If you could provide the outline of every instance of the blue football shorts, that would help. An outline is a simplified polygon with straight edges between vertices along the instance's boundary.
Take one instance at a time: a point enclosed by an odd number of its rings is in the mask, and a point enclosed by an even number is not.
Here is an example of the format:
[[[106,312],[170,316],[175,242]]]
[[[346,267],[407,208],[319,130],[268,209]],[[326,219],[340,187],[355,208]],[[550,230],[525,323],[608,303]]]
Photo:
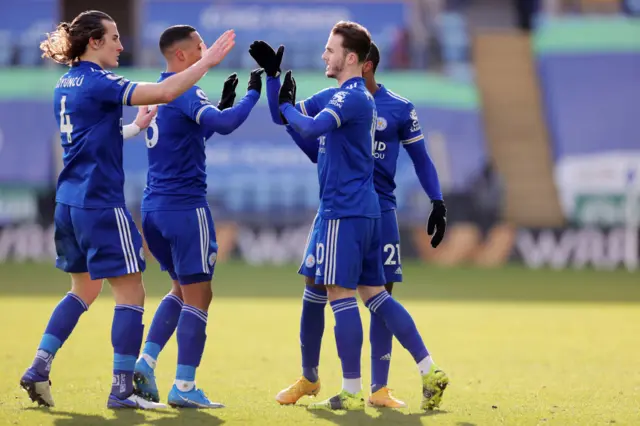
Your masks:
[[[310,277],[315,277],[315,283],[325,285],[337,285],[345,288],[354,289],[359,285],[372,286],[380,286],[386,284],[380,246],[380,218],[351,217],[336,219],[324,219],[318,216],[315,219],[308,237],[303,261],[298,273]]]
[[[396,282],[402,282],[402,273],[400,249],[400,236],[397,218],[396,209],[383,211],[381,215],[381,240],[382,260],[384,267],[384,271],[387,283]]]
[[[56,267],[68,273],[89,273],[92,279],[101,279],[121,276],[144,271],[146,267],[141,236],[128,210],[124,207],[96,209],[89,209],[70,206],[62,203],[57,203],[54,215],[54,235],[56,251]]]
[[[214,225],[210,210],[207,206],[185,210],[164,210],[143,212],[142,229],[148,248],[159,263],[162,270],[167,271],[173,280],[177,280],[180,284],[185,285],[201,282],[211,281],[214,271],[218,249]]]

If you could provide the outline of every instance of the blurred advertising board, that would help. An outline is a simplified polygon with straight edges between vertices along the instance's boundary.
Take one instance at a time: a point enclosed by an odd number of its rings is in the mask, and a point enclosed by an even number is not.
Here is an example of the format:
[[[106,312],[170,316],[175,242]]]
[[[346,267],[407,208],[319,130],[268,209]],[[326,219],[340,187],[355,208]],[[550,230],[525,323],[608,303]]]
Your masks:
[[[400,0],[360,1],[341,2],[328,0],[311,0],[299,1],[281,0],[277,1],[243,0],[191,0],[187,1],[155,0],[144,0],[142,4],[141,15],[143,42],[144,50],[156,59],[161,59],[157,48],[160,34],[168,27],[177,24],[187,24],[196,27],[206,43],[212,43],[221,33],[230,28],[235,29],[237,46],[230,54],[228,61],[251,63],[252,59],[247,53],[247,48],[253,40],[266,40],[273,45],[286,44],[285,63],[295,64],[297,68],[301,65],[300,61],[306,61],[314,56],[310,52],[317,52],[315,60],[317,66],[322,64],[320,57],[330,30],[335,23],[341,20],[354,20],[367,27],[375,40],[389,40],[404,26],[409,12],[406,1]]]
[[[593,224],[612,226],[638,220],[637,195],[640,190],[640,125],[636,115],[640,108],[640,27],[635,20],[622,17],[590,17],[583,19],[550,20],[539,29],[535,39],[541,87],[549,132],[555,158],[555,178],[566,217],[573,223],[586,225]]]

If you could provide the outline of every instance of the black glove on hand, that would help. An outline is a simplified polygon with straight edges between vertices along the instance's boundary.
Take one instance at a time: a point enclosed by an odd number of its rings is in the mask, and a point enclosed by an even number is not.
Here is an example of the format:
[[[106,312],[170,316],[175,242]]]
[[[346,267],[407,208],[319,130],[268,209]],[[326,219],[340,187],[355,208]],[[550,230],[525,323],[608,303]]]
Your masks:
[[[286,103],[290,103],[291,105],[295,105],[296,85],[295,80],[292,75],[292,71],[290,69],[285,75],[285,77],[280,89],[279,96],[279,105]]]
[[[261,76],[265,69],[259,68],[252,71],[251,70],[248,86],[248,90],[254,90],[258,92],[259,94],[261,93],[262,83]]]
[[[279,106],[285,103],[289,103],[294,106],[295,106],[296,93],[297,89],[295,80],[292,76],[292,72],[290,69],[285,75],[285,77],[280,89],[279,96]],[[288,121],[280,111],[280,117],[283,124],[287,125]]]
[[[217,106],[218,110],[223,110],[232,107],[234,103],[236,97],[236,93],[235,91],[238,84],[238,78],[236,73],[233,73],[225,80],[222,93],[221,98]]]
[[[442,200],[434,200],[432,203],[433,207],[428,219],[427,230],[428,235],[433,235],[431,242],[432,247],[435,248],[440,244],[443,239],[446,229],[446,206]]]
[[[284,46],[280,45],[276,54],[274,50],[269,44],[261,40],[257,40],[250,45],[249,52],[259,66],[264,69],[267,76],[272,77],[278,77],[281,71],[280,68],[284,51]]]

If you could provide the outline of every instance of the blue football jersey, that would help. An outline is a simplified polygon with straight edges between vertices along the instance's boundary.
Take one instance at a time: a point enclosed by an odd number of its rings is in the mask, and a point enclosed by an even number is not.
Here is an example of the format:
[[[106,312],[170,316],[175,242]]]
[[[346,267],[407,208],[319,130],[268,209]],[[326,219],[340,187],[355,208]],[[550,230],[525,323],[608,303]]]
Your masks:
[[[414,106],[410,101],[388,90],[384,86],[379,84],[379,88],[373,96],[377,112],[374,152],[375,164],[374,179],[375,189],[378,194],[381,211],[386,211],[396,208],[396,199],[394,193],[396,187],[395,177],[400,144],[407,145],[424,139]],[[340,88],[328,88],[296,104],[296,108],[306,115],[313,116],[319,113]]]
[[[122,118],[123,105],[129,105],[136,84],[122,77],[105,70],[93,62],[82,61],[73,65],[68,72],[59,79],[54,91],[54,111],[60,131],[60,138],[63,149],[63,168],[58,179],[56,199],[57,202],[80,208],[108,208],[125,206],[124,189]]]
[[[337,122],[338,127],[319,139],[318,174],[320,189],[320,198],[319,215],[326,219],[334,219],[346,217],[380,217],[380,207],[373,180],[374,164],[373,150],[374,146],[374,134],[376,123],[376,110],[373,98],[366,88],[363,78],[357,77],[348,80],[337,90],[323,107],[323,111],[329,112]]]
[[[206,160],[205,143],[210,136],[200,125],[199,119],[207,108],[214,108],[204,92],[199,87],[195,86],[170,103],[159,106],[157,116],[147,130],[146,137],[148,157],[148,167],[147,184],[144,190],[141,211],[161,210],[180,210],[207,206]],[[159,81],[166,79],[174,73],[162,73]]]
[[[374,178],[375,182],[375,187],[380,199],[381,210],[386,211],[396,208],[396,200],[394,192],[396,187],[395,178],[400,145],[405,146],[423,140],[424,138],[418,119],[416,110],[410,101],[388,90],[382,85],[378,85],[379,88],[374,95],[375,102],[377,109],[377,122],[375,136],[375,151],[376,165]]]

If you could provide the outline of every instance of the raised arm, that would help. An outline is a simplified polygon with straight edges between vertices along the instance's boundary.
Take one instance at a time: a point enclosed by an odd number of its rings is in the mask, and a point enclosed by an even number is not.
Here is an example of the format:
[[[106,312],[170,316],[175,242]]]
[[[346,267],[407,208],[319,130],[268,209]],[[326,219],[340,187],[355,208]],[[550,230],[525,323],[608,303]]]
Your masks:
[[[175,74],[159,83],[138,83],[133,90],[129,103],[131,105],[149,105],[169,103],[188,90],[202,78],[207,73],[209,69],[219,64],[233,47],[235,43],[235,32],[232,30],[228,30],[220,36],[210,48],[205,50],[203,45],[204,54],[201,59],[185,71]]]

